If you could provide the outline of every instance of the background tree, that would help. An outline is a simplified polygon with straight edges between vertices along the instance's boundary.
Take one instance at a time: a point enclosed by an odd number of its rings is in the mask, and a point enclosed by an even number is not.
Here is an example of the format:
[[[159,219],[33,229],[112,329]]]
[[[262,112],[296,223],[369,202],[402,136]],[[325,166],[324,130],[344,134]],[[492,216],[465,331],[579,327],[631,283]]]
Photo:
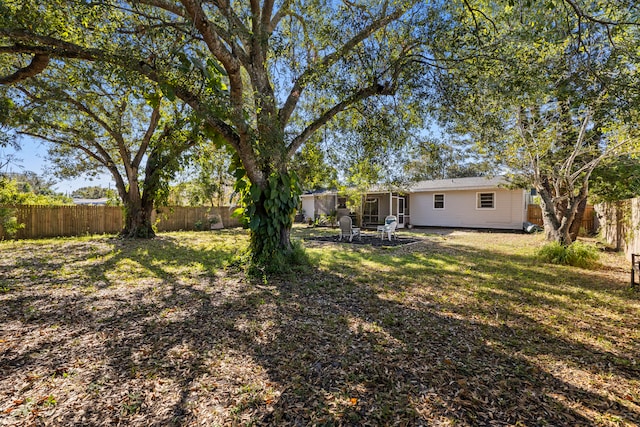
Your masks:
[[[591,199],[594,203],[605,202],[611,202],[634,198],[640,196],[640,159],[629,155],[625,155],[612,159],[608,159],[602,162],[593,172],[590,184],[591,192]]]
[[[403,160],[403,169],[408,181],[413,182],[425,180],[433,180],[450,178],[475,177],[487,175],[491,169],[487,162],[477,158],[472,147],[464,146],[458,146],[453,139],[446,139],[427,138],[408,148],[407,153]]]
[[[36,195],[42,195],[55,196],[60,195],[52,188],[56,184],[55,180],[31,171],[26,171],[22,172],[13,172],[4,174],[5,177],[16,182],[19,191],[26,193],[32,192]]]
[[[231,155],[224,146],[216,146],[210,143],[203,143],[193,148],[194,149],[190,156],[191,160],[190,174],[193,178],[187,191],[190,204],[195,206],[200,205],[206,205],[219,207],[230,203],[234,180],[232,175],[228,171],[231,161]]]
[[[186,113],[177,106],[163,101],[154,92],[154,87],[130,75],[107,69],[100,71],[82,63],[68,62],[62,67],[50,67],[41,74],[8,88],[8,96],[15,101],[10,116],[5,118],[5,122],[15,126],[18,133],[41,139],[49,144],[49,155],[58,176],[65,178],[94,174],[107,170],[113,178],[125,212],[125,222],[121,235],[127,237],[153,237],[151,215],[155,202],[159,200],[178,164],[182,152],[194,144],[198,135],[185,127]]]
[[[74,198],[99,199],[108,197],[108,193],[109,189],[103,187],[97,186],[84,186],[86,187],[81,187],[73,191],[70,195]]]
[[[547,238],[567,245],[577,237],[588,194],[590,175],[602,160],[619,153],[622,147],[629,147],[629,141],[620,138],[619,122],[631,124],[632,113],[638,109],[638,59],[633,52],[637,37],[638,13],[629,8],[607,9],[607,16],[599,15],[595,18],[572,1],[546,4],[532,2],[515,6],[509,3],[487,4],[468,15],[468,24],[476,29],[472,37],[458,41],[457,45],[440,47],[439,56],[443,64],[453,60],[457,64],[439,82],[438,88],[444,121],[449,122],[451,132],[464,136],[499,166],[513,173],[516,183],[535,186],[540,196]],[[568,5],[573,13],[558,14],[556,10]],[[472,51],[482,48],[482,54],[473,56]],[[601,12],[596,1],[593,11]]]
[[[291,165],[292,169],[300,179],[300,186],[303,191],[310,191],[326,189],[335,189],[338,185],[338,173],[335,167],[329,159],[327,154],[322,147],[319,138],[320,134],[316,134],[313,138],[298,151],[294,155]]]
[[[25,205],[49,205],[53,206],[72,205],[73,203],[72,199],[66,196],[47,191],[39,193],[34,192],[29,184],[25,185],[25,181],[21,181],[4,177],[0,177],[0,205],[10,206]]]
[[[0,226],[9,237],[14,237],[18,230],[24,227],[24,224],[19,223],[15,211],[15,207],[21,205],[44,205],[51,206],[72,205],[73,202],[71,198],[51,192],[35,193],[29,184],[24,181],[21,182],[14,178],[9,178],[4,176],[0,176]]]

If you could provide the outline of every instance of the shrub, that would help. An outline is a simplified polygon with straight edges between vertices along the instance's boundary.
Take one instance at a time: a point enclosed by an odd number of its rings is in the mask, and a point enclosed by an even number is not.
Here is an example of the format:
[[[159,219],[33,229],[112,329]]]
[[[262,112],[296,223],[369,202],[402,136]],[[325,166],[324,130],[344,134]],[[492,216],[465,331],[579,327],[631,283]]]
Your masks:
[[[14,238],[19,230],[25,227],[25,224],[19,223],[15,214],[15,209],[7,208],[0,208],[0,238],[4,233],[5,237]]]
[[[577,241],[568,246],[565,246],[557,242],[550,243],[544,246],[539,250],[537,255],[542,261],[554,264],[574,266],[584,268],[590,268],[595,266],[599,258],[598,250],[593,246],[585,244],[579,241]]]

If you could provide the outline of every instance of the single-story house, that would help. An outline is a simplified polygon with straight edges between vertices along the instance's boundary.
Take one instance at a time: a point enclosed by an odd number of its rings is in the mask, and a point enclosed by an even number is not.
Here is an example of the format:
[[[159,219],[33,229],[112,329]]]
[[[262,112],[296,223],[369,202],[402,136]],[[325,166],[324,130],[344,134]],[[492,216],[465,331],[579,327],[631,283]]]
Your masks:
[[[73,198],[73,203],[76,205],[106,205],[108,201],[108,198],[104,197],[106,198],[89,199],[83,198]]]
[[[527,207],[530,202],[530,192],[523,189],[510,189],[506,187],[508,183],[504,177],[487,178],[483,177],[459,178],[418,182],[411,187],[410,198],[412,210],[411,224],[418,226],[460,227],[521,230],[527,217]]]
[[[490,178],[478,177],[423,181],[414,184],[404,191],[391,190],[387,191],[373,190],[365,194],[360,212],[355,213],[356,223],[366,228],[383,223],[386,216],[391,214],[398,216],[398,227],[402,228],[408,225],[421,226],[479,228],[521,230],[527,217],[527,207],[531,200],[530,192],[523,189],[511,189],[507,187],[508,181],[502,176]],[[346,206],[346,197],[341,197],[336,191],[325,191],[301,195],[302,209],[306,218],[317,218],[321,215],[334,215],[338,217],[350,213]]]

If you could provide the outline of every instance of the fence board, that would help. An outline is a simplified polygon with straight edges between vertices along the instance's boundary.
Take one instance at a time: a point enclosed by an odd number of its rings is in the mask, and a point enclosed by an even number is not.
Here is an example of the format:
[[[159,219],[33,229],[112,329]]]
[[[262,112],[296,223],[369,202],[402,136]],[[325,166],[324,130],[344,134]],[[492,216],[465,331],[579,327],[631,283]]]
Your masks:
[[[75,206],[23,206],[7,207],[13,210],[18,222],[26,226],[19,230],[16,237],[20,239],[74,236],[90,234],[116,234],[122,229],[124,220],[122,208],[113,206],[102,206],[79,205]],[[154,212],[152,220],[159,220],[156,224],[158,231],[169,231],[209,229],[209,218],[216,213],[220,216],[225,227],[235,227],[240,225],[239,221],[231,216],[232,208],[226,207],[164,207]],[[0,239],[8,238],[0,224]]]
[[[581,226],[586,232],[590,233],[594,233],[597,231],[597,227],[595,219],[595,211],[593,206],[589,205],[585,208],[584,215],[582,221]],[[544,226],[543,221],[542,210],[540,206],[533,204],[529,204],[527,210],[527,221],[540,226]]]
[[[599,204],[595,207],[598,214],[598,220],[601,232],[600,233],[603,239],[618,250],[624,250],[627,259],[631,260],[631,253],[640,253],[640,198],[635,198],[619,201]]]

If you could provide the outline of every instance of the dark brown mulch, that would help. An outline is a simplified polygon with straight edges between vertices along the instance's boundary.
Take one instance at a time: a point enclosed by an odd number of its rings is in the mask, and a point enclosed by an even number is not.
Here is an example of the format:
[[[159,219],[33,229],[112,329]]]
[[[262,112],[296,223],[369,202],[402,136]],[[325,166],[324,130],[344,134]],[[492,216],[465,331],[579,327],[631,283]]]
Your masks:
[[[382,240],[378,235],[370,234],[362,234],[361,238],[354,237],[351,243],[348,239],[344,238],[340,240],[338,235],[332,236],[326,236],[310,237],[305,240],[323,242],[342,243],[360,245],[369,245],[377,247],[387,247],[400,246],[421,241],[417,239],[405,238],[400,237],[398,238],[394,238],[390,241],[387,239]]]

